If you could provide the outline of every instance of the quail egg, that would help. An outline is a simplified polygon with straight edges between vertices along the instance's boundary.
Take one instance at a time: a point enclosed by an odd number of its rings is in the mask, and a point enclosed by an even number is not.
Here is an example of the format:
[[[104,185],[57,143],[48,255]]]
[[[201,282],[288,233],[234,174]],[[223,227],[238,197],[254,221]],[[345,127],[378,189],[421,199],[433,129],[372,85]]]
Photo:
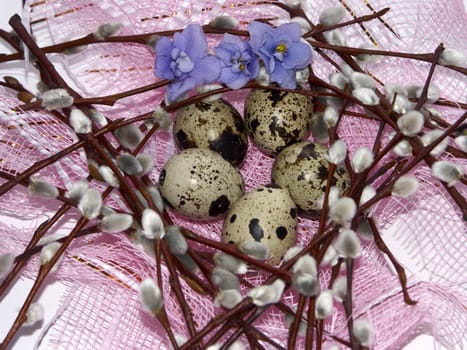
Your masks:
[[[243,178],[239,171],[217,153],[207,149],[191,148],[172,156],[165,164],[160,172],[159,181],[161,195],[168,206],[186,217],[198,219],[212,219],[220,217],[227,212],[233,202],[240,198],[244,192]]]
[[[247,152],[248,136],[242,117],[234,107],[222,98],[209,103],[201,102],[190,105],[178,111],[173,130],[174,139],[179,149],[198,148],[206,148],[218,152],[225,159],[235,165],[239,165],[243,160]]]
[[[236,202],[233,205],[225,219],[222,232],[222,241],[239,245],[254,241],[260,242],[266,246],[269,252],[269,258],[268,262],[275,265],[279,263],[288,249],[295,244],[297,233],[297,211],[296,206],[286,189],[274,185],[272,186],[261,186],[246,194]]]
[[[305,214],[314,215],[318,215],[321,205],[320,201],[325,191],[327,182],[329,162],[326,158],[327,154],[327,148],[321,145],[306,141],[289,146],[281,151],[277,156],[274,162],[272,170],[272,179],[274,183],[288,189],[298,208],[302,210]],[[335,172],[332,181],[331,186],[336,186],[339,190],[341,194],[350,185],[350,178],[347,170],[343,167],[338,167]]]
[[[248,94],[245,104],[245,120],[247,128],[257,146],[266,152],[274,154],[291,144],[301,141],[307,136],[313,111],[313,106],[309,97],[304,95],[283,91],[255,89]]]

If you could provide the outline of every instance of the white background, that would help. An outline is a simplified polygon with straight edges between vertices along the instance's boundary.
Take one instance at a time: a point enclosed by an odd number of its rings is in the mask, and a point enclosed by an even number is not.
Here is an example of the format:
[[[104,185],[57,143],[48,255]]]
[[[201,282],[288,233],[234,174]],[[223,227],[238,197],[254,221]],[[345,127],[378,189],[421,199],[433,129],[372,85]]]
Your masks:
[[[8,293],[7,297],[0,302],[0,340],[3,339],[14,320],[18,311],[22,304],[32,284],[32,280],[23,280],[17,282],[14,288]],[[60,298],[65,291],[65,287],[59,284],[55,284],[46,287],[38,301],[43,304],[45,311],[45,325],[53,318],[58,307]],[[8,23],[9,17],[15,13],[21,14],[21,0],[0,0],[3,2],[0,8],[0,28],[10,30]],[[32,349],[41,331],[37,326],[30,328],[24,328],[23,334],[13,346],[12,350],[27,350]],[[433,339],[429,336],[420,336],[403,349],[406,350],[419,350],[442,349],[434,344]],[[0,52],[5,52],[5,47],[0,44]],[[463,3],[467,5],[467,0]]]

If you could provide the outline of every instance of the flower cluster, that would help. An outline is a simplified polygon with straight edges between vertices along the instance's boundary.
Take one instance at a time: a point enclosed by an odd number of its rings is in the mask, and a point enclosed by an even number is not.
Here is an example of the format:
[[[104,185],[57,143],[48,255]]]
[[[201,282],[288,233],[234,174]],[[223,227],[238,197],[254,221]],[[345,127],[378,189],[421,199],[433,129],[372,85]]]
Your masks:
[[[294,89],[296,85],[296,71],[303,69],[311,62],[311,46],[301,41],[301,32],[300,25],[296,23],[288,23],[275,28],[267,24],[254,21],[248,25],[250,40],[244,40],[237,36],[226,33],[220,43],[214,50],[214,55],[208,53],[208,44],[204,33],[200,25],[194,24],[189,25],[181,32],[174,33],[173,40],[166,37],[161,38],[156,45],[156,56],[155,73],[157,77],[172,80],[167,89],[167,96],[169,101],[175,101],[191,90],[196,86],[212,83],[218,81],[233,89],[238,89],[246,85],[248,81],[257,77],[260,70],[260,64],[264,65],[265,70],[269,77],[270,81],[279,84],[282,88]]]

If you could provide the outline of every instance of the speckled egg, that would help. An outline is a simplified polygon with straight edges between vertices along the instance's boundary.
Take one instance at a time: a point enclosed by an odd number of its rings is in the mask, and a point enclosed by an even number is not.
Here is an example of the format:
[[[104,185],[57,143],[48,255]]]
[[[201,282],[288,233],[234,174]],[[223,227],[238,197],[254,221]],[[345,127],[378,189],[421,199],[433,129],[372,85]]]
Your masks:
[[[290,146],[281,151],[277,156],[273,165],[272,172],[272,179],[274,183],[288,189],[291,196],[300,210],[309,215],[313,216],[319,214],[319,201],[325,191],[327,182],[329,162],[326,158],[328,149],[321,145],[312,142],[304,141]],[[338,167],[335,171],[331,185],[337,187],[341,193],[350,185],[350,178],[347,170],[343,167]]]
[[[235,243],[239,245],[252,241],[260,242],[268,248],[269,252],[269,258],[268,262],[275,265],[279,263],[287,250],[295,244],[297,233],[297,211],[296,206],[286,189],[285,190],[275,185],[271,186],[261,186],[248,193],[234,203],[224,222],[222,233],[222,242]]]
[[[266,152],[274,154],[291,144],[301,141],[307,136],[313,111],[313,106],[309,97],[301,94],[274,90],[253,89],[248,95],[245,104],[245,121],[249,132],[257,146]]]
[[[192,104],[178,111],[173,130],[174,139],[179,149],[198,148],[207,148],[219,153],[225,159],[235,165],[241,164],[247,152],[248,136],[242,117],[234,107],[223,99],[219,99],[209,103],[201,102]]]
[[[220,217],[228,211],[231,206],[244,192],[243,178],[239,171],[217,153],[207,149],[192,148],[183,151],[171,157],[162,168],[159,178],[160,192],[168,206],[186,217],[200,219],[212,219]]]

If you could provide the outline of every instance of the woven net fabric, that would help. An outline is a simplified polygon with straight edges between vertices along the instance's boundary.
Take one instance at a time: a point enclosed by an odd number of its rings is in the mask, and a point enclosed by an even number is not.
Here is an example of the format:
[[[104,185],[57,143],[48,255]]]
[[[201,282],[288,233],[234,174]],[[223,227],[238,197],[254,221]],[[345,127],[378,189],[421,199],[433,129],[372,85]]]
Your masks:
[[[391,265],[372,242],[364,242],[363,252],[355,266],[353,317],[368,319],[375,327],[374,349],[398,349],[421,333],[431,333],[438,342],[451,349],[462,347],[467,329],[467,290],[467,246],[465,222],[459,209],[425,164],[412,170],[421,183],[417,194],[409,199],[389,198],[379,203],[373,211],[383,238],[406,269],[409,279],[409,293],[418,303],[414,307],[404,304],[398,279]],[[159,322],[142,311],[138,296],[138,284],[144,277],[155,277],[156,266],[153,256],[122,235],[94,234],[73,241],[58,269],[49,277],[65,281],[71,285],[52,324],[44,328],[40,349],[169,349],[169,342]],[[277,24],[289,21],[288,13],[275,6],[242,0],[195,1],[183,0],[45,0],[28,0],[25,7],[37,44],[42,47],[86,36],[103,23],[120,22],[125,25],[119,34],[128,35],[183,28],[190,23],[206,24],[217,16],[228,14],[238,19],[242,29],[253,19],[266,19]],[[304,2],[305,11],[316,24],[320,13],[326,6],[342,4],[346,9],[345,21],[390,6],[391,10],[384,17],[384,22],[376,20],[344,28],[348,46],[368,45],[386,50],[426,53],[433,52],[439,42],[467,53],[467,18],[461,0],[453,0],[446,4],[433,0],[371,0],[309,1]],[[154,52],[150,46],[131,44],[107,43],[90,46],[75,55],[50,55],[63,72],[66,80],[83,96],[106,96],[153,83]],[[0,171],[16,176],[35,163],[73,145],[78,140],[71,130],[45,112],[15,110],[21,103],[7,88],[0,87]],[[0,205],[0,252],[21,253],[40,224],[52,216],[62,205],[57,201],[31,198],[21,186],[16,186],[3,196]],[[423,85],[430,63],[391,57],[364,68],[377,80],[387,83]],[[79,149],[42,169],[37,175],[64,189],[88,174],[85,152]],[[109,119],[128,118],[152,111],[164,98],[165,89],[157,89],[119,100],[115,105],[98,107]],[[358,147],[372,146],[378,131],[378,122],[345,116],[337,133],[347,144],[351,155]],[[246,159],[241,168],[247,191],[259,185],[269,183],[273,158],[263,153],[250,143]],[[439,65],[432,80],[441,90],[442,98],[466,103],[467,82],[463,76]],[[161,131],[151,138],[143,151],[154,156],[155,167],[150,176],[156,183],[163,164],[176,150],[170,132]],[[219,311],[210,299],[197,293],[182,279],[182,291],[192,309],[196,326],[199,330]],[[173,331],[188,337],[179,303],[169,285],[169,272],[164,265],[162,271],[164,301]],[[255,322],[255,327],[280,344],[286,344],[288,328],[280,311],[272,309]],[[208,238],[220,239],[222,220],[207,223],[191,221],[170,213],[174,222]],[[348,339],[345,312],[337,304],[331,318],[324,325],[326,334]],[[317,220],[300,218],[297,243],[304,245],[310,241],[318,226]],[[313,59],[314,74],[326,80],[336,69],[315,52]],[[53,232],[70,231],[80,214],[71,210],[53,227]],[[226,93],[224,98],[242,112],[247,90]],[[456,120],[464,112],[459,108],[436,107],[448,123]],[[107,206],[124,209],[124,203],[116,191],[106,199]],[[298,295],[288,290],[281,300],[293,308],[297,307]],[[36,276],[39,259],[32,258],[23,273],[28,276]],[[265,276],[251,271],[246,278],[253,286],[264,282]],[[323,268],[320,277],[322,286],[330,280],[330,269]],[[466,185],[458,184],[455,188],[465,197],[467,193]],[[211,47],[220,39],[211,35],[208,39]],[[381,140],[386,144],[389,136],[384,133]],[[442,158],[449,159],[455,157],[447,152]],[[100,191],[105,187],[93,183]],[[330,337],[325,344],[333,344]],[[299,349],[304,340],[299,338]],[[398,34],[398,39],[388,27]]]

